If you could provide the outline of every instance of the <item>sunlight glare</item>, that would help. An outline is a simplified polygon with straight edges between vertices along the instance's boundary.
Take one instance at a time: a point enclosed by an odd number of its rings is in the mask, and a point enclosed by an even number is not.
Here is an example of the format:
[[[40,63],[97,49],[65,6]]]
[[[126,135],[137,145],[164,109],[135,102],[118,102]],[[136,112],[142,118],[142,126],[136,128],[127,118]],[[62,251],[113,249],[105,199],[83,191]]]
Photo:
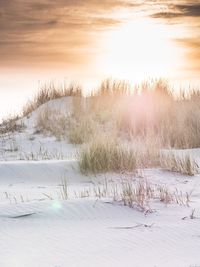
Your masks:
[[[107,51],[102,56],[101,62],[102,68],[107,75],[113,76],[122,79],[127,79],[132,81],[139,82],[150,77],[155,78],[163,77],[167,78],[171,78],[175,72],[179,67],[181,63],[180,54],[177,48],[171,39],[170,30],[166,25],[157,24],[150,19],[143,18],[136,21],[129,22],[120,26],[120,27],[106,33],[106,36],[104,46],[104,51]]]

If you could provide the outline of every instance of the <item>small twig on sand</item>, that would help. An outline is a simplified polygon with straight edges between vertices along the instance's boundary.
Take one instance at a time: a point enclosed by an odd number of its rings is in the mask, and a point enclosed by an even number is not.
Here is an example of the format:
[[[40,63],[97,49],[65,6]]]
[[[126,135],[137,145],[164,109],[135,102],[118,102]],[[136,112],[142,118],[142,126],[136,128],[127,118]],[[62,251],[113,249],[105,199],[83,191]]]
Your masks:
[[[122,227],[124,226],[120,227],[111,227],[109,228],[116,229],[124,229],[124,230],[137,228],[140,227],[150,228],[155,224],[153,223],[149,225],[148,224],[144,224],[140,223],[142,224],[138,224],[134,226],[128,226]]]

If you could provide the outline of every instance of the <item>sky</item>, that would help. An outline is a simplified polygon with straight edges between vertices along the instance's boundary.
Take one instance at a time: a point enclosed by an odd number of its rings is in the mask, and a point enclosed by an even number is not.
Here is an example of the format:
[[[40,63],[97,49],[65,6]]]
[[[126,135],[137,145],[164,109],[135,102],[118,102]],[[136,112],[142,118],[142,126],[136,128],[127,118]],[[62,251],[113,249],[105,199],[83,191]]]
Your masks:
[[[136,83],[149,78],[166,78],[174,85],[184,87],[188,86],[197,87],[200,83],[200,0],[149,0],[145,1],[137,0],[55,0],[0,0],[0,117],[19,111],[23,103],[35,93],[41,84],[51,81],[59,82],[68,81],[74,81],[82,84],[86,90],[92,89],[103,79],[110,77],[129,80]]]

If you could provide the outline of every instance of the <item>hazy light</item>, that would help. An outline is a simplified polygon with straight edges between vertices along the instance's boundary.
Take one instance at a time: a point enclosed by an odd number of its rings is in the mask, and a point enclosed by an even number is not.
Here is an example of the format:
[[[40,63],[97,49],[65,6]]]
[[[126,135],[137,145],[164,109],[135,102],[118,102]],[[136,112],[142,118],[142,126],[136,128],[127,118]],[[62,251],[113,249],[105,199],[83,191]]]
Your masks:
[[[182,63],[180,51],[170,39],[170,29],[165,25],[157,24],[151,19],[143,18],[124,24],[120,27],[106,33],[104,46],[106,53],[100,56],[99,60],[105,73],[115,77],[132,80],[137,82],[145,79],[149,77],[153,78],[164,77],[173,77],[174,73],[178,70]]]

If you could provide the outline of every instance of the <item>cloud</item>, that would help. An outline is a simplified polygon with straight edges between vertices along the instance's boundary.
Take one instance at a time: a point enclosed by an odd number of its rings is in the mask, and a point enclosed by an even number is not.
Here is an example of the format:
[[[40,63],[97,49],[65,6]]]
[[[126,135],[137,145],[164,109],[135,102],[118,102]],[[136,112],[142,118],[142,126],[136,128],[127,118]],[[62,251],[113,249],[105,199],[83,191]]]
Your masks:
[[[197,1],[195,2],[190,2],[183,4],[166,4],[165,8],[166,10],[167,11],[156,12],[153,14],[152,15],[153,18],[158,18],[171,19],[181,17],[200,17],[200,3],[197,3]]]
[[[57,24],[60,20],[65,21],[66,25],[68,22],[70,27],[72,22],[81,25],[83,27],[90,22],[94,23],[94,25],[100,25],[113,22],[114,23],[118,21],[109,17],[109,12],[117,8],[126,7],[131,7],[138,6],[135,4],[131,4],[124,0],[103,0],[99,1],[95,0],[59,0],[55,1],[49,0],[36,0],[34,2],[27,0],[0,0],[0,13],[1,31],[7,31],[11,29],[15,29],[21,31],[26,31],[28,26],[34,25],[36,29],[39,26]],[[105,17],[101,17],[101,21],[98,16],[103,14],[105,13]]]
[[[199,74],[200,74],[200,40],[199,38],[191,37],[189,38],[180,38],[175,40],[180,46],[185,47],[186,51],[185,56],[186,56],[187,66],[187,70],[190,70]]]
[[[88,47],[95,46],[93,35],[97,32],[121,23],[119,19],[112,17],[112,12],[116,9],[124,7],[134,8],[138,4],[131,4],[127,1],[123,0],[59,0],[55,1],[49,0],[37,0],[33,1],[27,0],[0,0],[0,63],[28,60],[29,57],[32,60],[58,60],[77,61],[78,59],[86,58],[86,53],[92,54],[95,49]]]
[[[171,40],[175,42],[175,46],[180,48],[180,51],[182,51],[182,57],[183,61],[182,66],[182,70],[186,72],[190,73],[194,76],[199,77],[200,71],[200,34],[199,30],[200,24],[200,1],[188,0],[175,0],[171,1],[163,0],[150,0],[146,2],[147,4],[147,9],[149,6],[149,16],[154,19],[163,19],[162,23],[168,24],[171,29],[172,36],[173,36]],[[175,25],[175,33],[177,29],[177,36],[182,36],[178,38],[173,33],[173,28]]]

